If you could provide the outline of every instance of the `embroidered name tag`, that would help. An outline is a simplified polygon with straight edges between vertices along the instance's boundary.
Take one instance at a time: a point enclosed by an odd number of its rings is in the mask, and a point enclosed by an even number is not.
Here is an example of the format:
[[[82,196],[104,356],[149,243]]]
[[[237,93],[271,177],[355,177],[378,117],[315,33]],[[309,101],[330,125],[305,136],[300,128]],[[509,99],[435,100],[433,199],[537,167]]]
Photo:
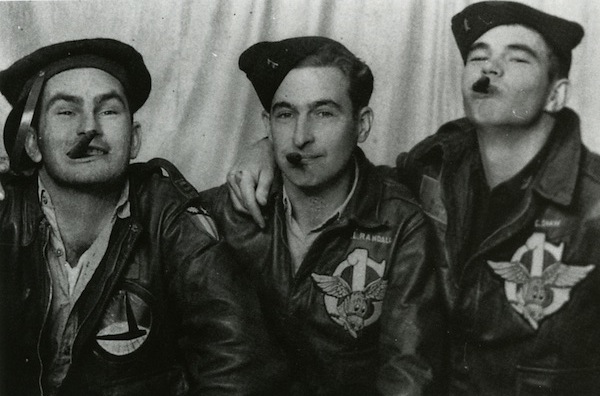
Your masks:
[[[364,240],[364,241],[380,243],[385,244],[391,244],[392,240],[391,241],[391,237],[365,233],[365,232],[354,231],[352,237],[353,240]]]

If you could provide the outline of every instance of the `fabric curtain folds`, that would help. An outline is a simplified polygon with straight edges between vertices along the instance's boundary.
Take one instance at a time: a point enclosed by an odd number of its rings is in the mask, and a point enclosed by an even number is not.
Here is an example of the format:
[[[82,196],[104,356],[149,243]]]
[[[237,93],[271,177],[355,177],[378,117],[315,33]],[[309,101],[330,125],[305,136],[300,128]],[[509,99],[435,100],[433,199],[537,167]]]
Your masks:
[[[142,125],[143,143],[139,161],[158,156],[170,159],[199,190],[222,183],[240,148],[265,134],[260,115],[262,109],[250,83],[238,68],[237,61],[242,51],[256,42],[305,35],[324,35],[341,42],[370,65],[375,77],[375,88],[371,104],[375,114],[375,123],[371,135],[363,147],[368,157],[377,164],[393,164],[397,154],[434,132],[442,123],[463,115],[460,91],[461,59],[450,30],[450,18],[473,1],[460,0],[244,0],[93,0],[82,2],[0,2],[0,67],[5,68],[18,58],[42,46],[65,40],[96,37],[111,37],[133,45],[144,57],[153,78],[153,88],[149,100],[135,116]],[[582,116],[584,140],[592,150],[600,152],[600,98],[600,47],[595,43],[600,34],[600,3],[593,0],[523,0],[528,4],[546,11],[581,23],[586,31],[582,44],[573,52],[572,93],[568,104]],[[3,97],[0,101],[0,117],[2,123],[11,108]]]

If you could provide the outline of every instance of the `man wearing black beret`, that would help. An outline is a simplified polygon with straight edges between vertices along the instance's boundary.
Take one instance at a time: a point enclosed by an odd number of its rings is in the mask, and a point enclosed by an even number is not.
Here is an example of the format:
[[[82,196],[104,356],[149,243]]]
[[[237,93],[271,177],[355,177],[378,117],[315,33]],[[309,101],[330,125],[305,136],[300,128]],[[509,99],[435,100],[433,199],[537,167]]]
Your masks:
[[[487,1],[470,5],[452,18],[452,30],[465,64],[462,81],[462,89],[466,118],[450,122],[397,160],[398,177],[419,194],[424,209],[433,222],[445,253],[443,272],[446,300],[452,312],[450,393],[458,395],[596,395],[600,387],[600,341],[598,329],[600,314],[600,273],[597,267],[600,262],[600,158],[581,143],[579,116],[566,106],[572,50],[584,36],[580,25],[515,2]],[[243,200],[253,180],[249,179],[231,188]],[[244,206],[252,208],[254,197],[244,200]]]
[[[404,186],[384,176],[368,160],[356,145],[368,138],[374,113],[368,106],[373,87],[373,77],[368,66],[338,42],[324,37],[296,37],[281,41],[256,43],[240,56],[239,65],[252,83],[264,108],[263,122],[273,144],[279,172],[265,209],[266,227],[260,230],[251,217],[234,211],[226,185],[203,193],[206,204],[229,243],[256,282],[268,327],[281,348],[290,368],[290,381],[278,389],[281,395],[385,395],[437,393],[433,383],[439,373],[445,330],[435,278],[435,249],[428,247],[434,238],[416,202]]]
[[[223,395],[262,394],[269,379],[264,374],[269,364],[259,356],[268,352],[256,297],[222,243],[217,242],[212,222],[201,207],[192,204],[197,194],[172,164],[158,158],[144,164],[128,165],[140,149],[140,124],[133,121],[133,114],[148,99],[152,80],[140,54],[128,45],[112,39],[89,39],[59,43],[37,50],[0,73],[0,90],[13,106],[4,130],[5,145],[12,161],[13,176],[2,178],[8,196],[0,204],[0,395]]]

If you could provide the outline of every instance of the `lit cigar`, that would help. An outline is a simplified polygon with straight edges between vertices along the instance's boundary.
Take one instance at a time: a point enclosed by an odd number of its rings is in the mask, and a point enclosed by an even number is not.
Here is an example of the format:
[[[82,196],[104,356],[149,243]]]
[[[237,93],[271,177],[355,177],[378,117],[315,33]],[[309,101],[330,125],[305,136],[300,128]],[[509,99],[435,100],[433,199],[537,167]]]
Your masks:
[[[293,152],[295,153],[290,153],[286,155],[286,158],[289,163],[295,166],[297,166],[301,163],[302,159],[302,158],[301,154],[297,153]]]
[[[474,83],[472,87],[473,91],[481,93],[488,93],[489,91],[490,80],[489,77],[483,76]]]
[[[75,159],[83,157],[86,153],[91,142],[98,134],[95,130],[91,130],[80,136],[74,146],[70,150],[67,154],[71,159]]]

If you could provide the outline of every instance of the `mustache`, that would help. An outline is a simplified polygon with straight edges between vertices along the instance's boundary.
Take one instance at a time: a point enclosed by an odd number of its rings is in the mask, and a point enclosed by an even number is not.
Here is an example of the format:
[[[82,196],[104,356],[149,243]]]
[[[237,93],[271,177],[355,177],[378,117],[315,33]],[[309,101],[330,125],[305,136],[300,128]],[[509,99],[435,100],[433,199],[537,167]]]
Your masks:
[[[300,153],[294,152],[286,155],[286,158],[289,163],[295,166],[297,166],[301,163],[302,159],[302,155]]]
[[[483,76],[477,80],[472,86],[472,90],[479,93],[489,93],[490,82],[490,78],[486,76]]]

